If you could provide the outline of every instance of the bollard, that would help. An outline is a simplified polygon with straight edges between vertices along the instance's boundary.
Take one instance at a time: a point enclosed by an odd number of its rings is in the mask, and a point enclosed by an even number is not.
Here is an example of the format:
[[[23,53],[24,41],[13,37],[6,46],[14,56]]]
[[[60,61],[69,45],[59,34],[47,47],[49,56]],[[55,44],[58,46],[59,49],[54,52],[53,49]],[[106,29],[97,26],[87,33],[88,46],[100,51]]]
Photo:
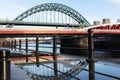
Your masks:
[[[5,48],[0,48],[0,80],[10,80],[10,62],[9,58],[10,54],[10,50]]]

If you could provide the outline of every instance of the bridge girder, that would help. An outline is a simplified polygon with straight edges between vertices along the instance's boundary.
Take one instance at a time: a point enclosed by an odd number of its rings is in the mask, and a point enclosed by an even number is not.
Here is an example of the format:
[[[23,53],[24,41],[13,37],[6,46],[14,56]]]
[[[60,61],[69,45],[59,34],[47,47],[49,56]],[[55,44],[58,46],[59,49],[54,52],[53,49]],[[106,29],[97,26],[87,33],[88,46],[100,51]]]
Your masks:
[[[55,11],[63,13],[66,15],[67,15],[72,18],[77,22],[79,23],[77,24],[86,25],[84,26],[89,26],[90,24],[83,16],[73,9],[65,5],[56,3],[48,3],[39,5],[36,6],[31,8],[24,12],[14,19],[14,21],[21,21],[25,18],[29,16],[38,12],[45,11]]]

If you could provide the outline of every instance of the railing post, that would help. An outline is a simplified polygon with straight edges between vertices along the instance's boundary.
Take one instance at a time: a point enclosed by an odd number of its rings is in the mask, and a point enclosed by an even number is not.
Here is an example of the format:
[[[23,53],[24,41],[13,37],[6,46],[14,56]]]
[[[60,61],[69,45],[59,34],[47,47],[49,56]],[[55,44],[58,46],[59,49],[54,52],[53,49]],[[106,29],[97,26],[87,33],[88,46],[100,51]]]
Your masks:
[[[4,46],[4,41],[1,41],[2,45],[3,48]]]
[[[5,39],[3,42],[3,47],[7,47],[7,41]]]
[[[95,80],[95,76],[94,69],[95,68],[94,63],[95,59],[94,61],[94,55],[93,51],[94,47],[93,34],[93,32],[90,28],[88,31],[88,48],[89,60],[88,58],[89,62],[88,60],[89,64],[89,80]]]
[[[36,61],[37,67],[39,67],[39,37],[37,35],[36,40],[36,53],[35,51]]]
[[[16,42],[16,38],[14,42],[15,51],[16,51],[17,43]]]
[[[57,57],[56,50],[57,52],[56,47],[57,47],[56,36],[54,34],[53,39],[53,55],[54,67],[54,72],[55,76],[58,76],[57,69],[58,71],[57,66],[58,68],[57,63]]]
[[[9,49],[11,49],[11,41],[10,39],[8,43],[9,45]]]
[[[28,39],[26,37],[26,62],[28,62]]]
[[[10,60],[8,59],[10,55],[10,50],[9,49],[1,48],[0,51],[0,80],[10,80]]]
[[[19,39],[19,51],[21,51],[21,39]]]
[[[21,39],[19,39],[19,51],[21,51]],[[22,55],[20,55],[19,57],[21,60]]]
[[[13,50],[13,40],[11,40],[11,50]]]

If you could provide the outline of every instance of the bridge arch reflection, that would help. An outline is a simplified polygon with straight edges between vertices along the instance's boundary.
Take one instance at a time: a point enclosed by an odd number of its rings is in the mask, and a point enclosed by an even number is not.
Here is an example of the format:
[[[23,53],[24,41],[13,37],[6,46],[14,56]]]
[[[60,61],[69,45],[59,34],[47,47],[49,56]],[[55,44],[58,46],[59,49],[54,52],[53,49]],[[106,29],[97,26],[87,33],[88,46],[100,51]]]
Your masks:
[[[38,67],[34,64],[27,64],[21,65],[21,68],[26,70],[27,71],[27,75],[30,76],[31,79],[38,80],[68,80],[72,78],[78,79],[75,77],[73,76],[75,76],[81,72],[88,64],[86,61],[78,59],[74,59],[76,60],[68,61],[59,61],[57,62],[58,66],[58,71],[56,71],[58,73],[57,77],[54,73],[53,63],[52,62],[50,63],[51,62],[47,63],[48,62],[44,63],[40,63],[40,66]]]

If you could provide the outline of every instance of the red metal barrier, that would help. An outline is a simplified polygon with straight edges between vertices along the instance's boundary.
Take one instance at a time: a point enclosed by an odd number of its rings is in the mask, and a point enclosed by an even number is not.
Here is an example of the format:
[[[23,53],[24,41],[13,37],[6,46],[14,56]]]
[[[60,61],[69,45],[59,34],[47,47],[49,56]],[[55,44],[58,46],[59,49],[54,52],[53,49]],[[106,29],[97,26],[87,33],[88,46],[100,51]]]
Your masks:
[[[77,35],[84,34],[88,34],[87,30],[81,29],[30,29],[32,28],[28,29],[24,29],[18,28],[19,29],[9,28],[11,29],[3,28],[5,29],[0,29],[0,35],[4,34],[8,35],[6,34],[10,35],[14,35],[12,34],[18,35],[22,35],[20,34],[27,35],[32,35],[33,33],[33,35],[37,34],[44,35],[55,35],[53,34],[62,35]],[[120,34],[120,30],[111,30],[101,29],[103,30],[99,29],[94,29],[93,32],[95,34]]]

